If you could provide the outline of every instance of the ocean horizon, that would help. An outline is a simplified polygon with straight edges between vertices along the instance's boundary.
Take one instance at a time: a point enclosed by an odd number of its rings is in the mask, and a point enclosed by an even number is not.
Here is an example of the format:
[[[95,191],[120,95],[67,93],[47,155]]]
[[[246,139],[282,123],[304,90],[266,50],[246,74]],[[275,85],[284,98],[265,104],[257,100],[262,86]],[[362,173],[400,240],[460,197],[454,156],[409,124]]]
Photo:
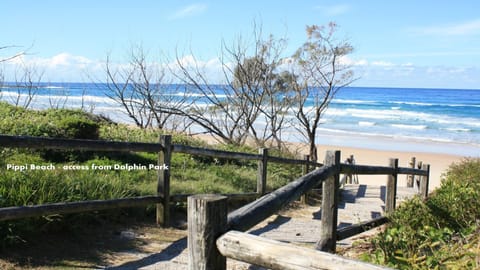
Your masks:
[[[470,89],[395,88],[379,87],[345,87],[339,91],[324,114],[318,130],[317,143],[329,145],[359,147],[383,150],[414,151],[452,154],[464,156],[480,156],[480,90]],[[34,109],[45,109],[53,107],[66,108],[82,108],[91,112],[104,115],[117,122],[129,124],[133,123],[114,100],[108,97],[103,84],[85,83],[43,83],[38,85],[35,96],[30,107]],[[15,87],[5,82],[0,91],[0,100],[14,104],[20,92],[19,106],[23,104],[22,99],[26,97],[25,89]],[[293,127],[282,131],[284,141],[303,142],[301,136]],[[217,86],[219,95],[221,95],[221,86]],[[308,101],[306,107],[311,106],[312,102]]]

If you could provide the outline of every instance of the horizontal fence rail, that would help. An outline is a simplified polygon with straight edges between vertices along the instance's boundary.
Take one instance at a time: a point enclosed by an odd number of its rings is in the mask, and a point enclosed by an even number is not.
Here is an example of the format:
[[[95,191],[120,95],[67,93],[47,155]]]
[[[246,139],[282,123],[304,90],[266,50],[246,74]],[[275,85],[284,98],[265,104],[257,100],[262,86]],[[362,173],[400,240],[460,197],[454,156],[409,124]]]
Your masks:
[[[288,269],[323,270],[330,269],[334,270],[338,269],[347,270],[385,270],[390,268],[379,266],[356,260],[349,259],[336,255],[290,244],[253,235],[236,231],[229,231],[217,239],[216,245],[223,256],[271,269]]]
[[[335,173],[334,169],[331,167],[322,167],[268,194],[263,196],[255,201],[240,208],[234,211],[228,215],[228,227],[231,229],[243,231],[247,230],[273,214],[289,203],[297,199],[306,192],[319,184],[325,179]]]
[[[321,163],[311,161],[307,159],[293,159],[269,156],[267,151],[263,151],[264,155],[201,148],[178,144],[146,143],[74,139],[69,139],[23,136],[0,135],[0,147],[42,149],[105,151],[157,152],[162,153],[168,149],[172,152],[221,158],[233,160],[238,159],[258,161],[262,166],[258,181],[257,192],[240,194],[223,194],[231,200],[253,200],[264,194],[266,179],[259,179],[266,176],[266,166],[267,162],[297,165],[304,165],[307,169],[309,166],[323,168],[305,175],[298,179],[258,200],[231,213],[228,223],[230,227],[239,230],[255,225],[258,220],[262,220],[285,205],[294,200],[327,178],[333,173],[354,174],[407,174],[425,176],[429,175],[427,169],[399,168],[345,164],[341,164],[335,169],[322,167]],[[122,207],[132,207],[152,204],[163,205],[167,211],[168,207],[167,202],[185,202],[190,194],[167,194],[164,189],[155,196],[148,196],[107,200],[98,200],[78,202],[57,203],[29,206],[19,206],[0,208],[0,221],[54,214],[74,213],[78,212],[103,210]],[[423,188],[424,191],[429,189]]]
[[[341,164],[341,173],[363,175],[361,174],[370,175],[377,175],[400,174],[413,174],[417,175],[424,176],[428,175],[428,172],[424,170],[409,168],[396,168],[380,166],[355,165],[345,164]]]
[[[97,200],[73,202],[57,203],[39,205],[25,206],[20,206],[0,208],[0,221],[3,221],[31,217],[46,216],[56,214],[63,214],[84,212],[130,207],[139,207],[162,202],[163,198],[159,196],[145,196],[141,197],[127,198],[107,200]]]
[[[45,138],[47,137],[16,136],[0,135],[0,146],[3,147],[19,148],[42,149],[74,150],[99,151],[120,151],[143,152],[158,152],[163,150],[162,145],[157,143],[137,143],[112,141],[77,139]]]

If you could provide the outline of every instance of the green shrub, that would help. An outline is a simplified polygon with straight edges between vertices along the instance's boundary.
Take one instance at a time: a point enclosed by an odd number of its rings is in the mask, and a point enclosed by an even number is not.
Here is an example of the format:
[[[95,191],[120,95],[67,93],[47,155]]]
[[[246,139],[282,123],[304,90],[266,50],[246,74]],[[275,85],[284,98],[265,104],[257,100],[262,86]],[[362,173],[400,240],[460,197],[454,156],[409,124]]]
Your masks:
[[[79,110],[57,109],[50,109],[41,111],[29,110],[14,106],[4,102],[0,102],[0,134],[61,138],[76,139],[99,139],[99,127],[102,121],[98,121],[98,117],[92,115]],[[70,151],[38,150],[36,151],[25,151],[30,153],[37,152],[41,153],[43,158],[50,161],[60,162],[64,161],[85,160],[92,156],[92,152]]]
[[[444,224],[457,230],[468,228],[475,224],[480,218],[480,159],[467,159],[459,163],[452,165],[442,180],[441,188],[437,189],[428,201],[427,204],[436,211]]]
[[[369,255],[365,255],[365,259],[377,263],[384,264],[401,269],[478,269],[480,249],[478,233],[480,229],[480,159],[467,159],[451,166],[442,180],[441,186],[432,193],[427,201],[423,201],[416,197],[402,204],[390,217],[390,222],[385,230],[372,239],[374,250]]]

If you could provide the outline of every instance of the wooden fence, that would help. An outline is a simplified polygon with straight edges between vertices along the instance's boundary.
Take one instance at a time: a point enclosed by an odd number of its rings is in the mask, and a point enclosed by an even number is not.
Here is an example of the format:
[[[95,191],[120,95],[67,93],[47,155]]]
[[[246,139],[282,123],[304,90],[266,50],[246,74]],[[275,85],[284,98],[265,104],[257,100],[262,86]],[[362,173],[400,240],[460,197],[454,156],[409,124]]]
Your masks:
[[[157,195],[120,199],[54,203],[41,205],[0,208],[0,221],[47,215],[102,210],[123,207],[134,207],[152,204],[157,204],[157,223],[168,226],[170,222],[170,203],[188,200],[189,258],[190,269],[225,269],[225,256],[274,269],[337,269],[340,264],[342,269],[386,269],[377,266],[349,260],[321,251],[335,252],[336,241],[347,238],[388,221],[385,216],[337,230],[338,197],[340,182],[340,174],[351,175],[388,175],[385,208],[387,213],[395,209],[398,174],[406,174],[412,179],[420,175],[420,195],[425,198],[428,193],[429,165],[423,165],[421,169],[398,167],[398,159],[391,159],[389,167],[348,164],[340,162],[340,151],[326,153],[325,164],[311,162],[307,156],[302,160],[268,156],[268,149],[260,149],[258,154],[251,154],[209,149],[173,144],[169,135],[161,136],[159,143],[138,143],[17,136],[0,135],[0,147],[42,149],[144,152],[158,152],[158,176]],[[257,188],[256,193],[238,194],[208,195],[170,194],[170,169],[171,158],[173,152],[230,159],[254,160],[258,161]],[[241,233],[249,229],[320,184],[322,185],[322,212],[320,241],[315,245],[319,251],[306,249]],[[296,180],[266,195],[267,166],[269,162],[304,165],[304,175]],[[259,198],[227,215],[226,198],[232,199]],[[309,173],[309,167],[318,168]]]
[[[0,208],[0,221],[57,214],[71,213],[112,209],[124,207],[133,207],[157,204],[157,223],[167,227],[170,222],[170,203],[175,202],[187,202],[187,197],[193,194],[170,194],[170,170],[162,169],[170,166],[172,153],[181,153],[229,159],[254,160],[258,161],[257,192],[237,194],[222,194],[233,200],[255,199],[266,193],[266,175],[268,162],[313,166],[321,166],[321,164],[305,160],[290,159],[268,156],[268,149],[260,149],[258,154],[254,154],[208,149],[177,144],[173,144],[170,135],[160,136],[159,143],[139,143],[108,141],[50,138],[41,137],[19,136],[0,135],[0,147],[15,148],[44,149],[121,152],[145,152],[158,153],[158,164],[160,168],[158,174],[157,195],[138,197],[107,200],[99,200],[75,202],[64,202],[27,206],[17,206]]]
[[[386,211],[390,212],[395,209],[397,180],[399,174],[421,175],[422,184],[428,186],[429,168],[426,164],[424,171],[410,168],[399,168],[397,159],[392,159],[390,167],[354,165],[340,163],[340,151],[333,152],[329,151],[326,156],[325,165],[276,190],[226,215],[226,197],[219,195],[196,195],[188,198],[188,231],[189,269],[226,269],[226,257],[273,269],[388,269],[383,267],[344,258],[330,254],[335,252],[337,240],[341,240],[387,222],[387,218],[383,217],[345,228],[337,231],[337,220],[339,185],[339,177],[341,173],[354,174],[383,174],[388,175],[386,201]],[[311,189],[322,183],[322,211],[320,240],[316,244],[316,251],[248,234],[242,233],[270,216]]]

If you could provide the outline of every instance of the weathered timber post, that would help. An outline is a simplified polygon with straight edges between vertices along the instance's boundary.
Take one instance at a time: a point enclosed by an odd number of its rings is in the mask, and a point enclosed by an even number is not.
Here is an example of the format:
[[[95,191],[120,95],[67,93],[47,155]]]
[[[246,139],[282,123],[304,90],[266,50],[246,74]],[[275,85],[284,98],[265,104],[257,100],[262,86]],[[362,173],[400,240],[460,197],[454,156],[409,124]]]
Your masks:
[[[427,172],[427,175],[425,176],[421,176],[420,185],[419,191],[420,189],[420,194],[421,198],[426,199],[428,196],[429,179],[430,171],[430,165],[428,164],[423,164],[421,169]]]
[[[304,159],[306,162],[302,168],[302,175],[306,175],[310,170],[309,166],[310,156],[308,155],[304,155]],[[308,197],[307,193],[305,193],[301,196],[300,201],[303,204],[307,204],[308,198]]]
[[[394,170],[395,172],[391,175],[389,175],[387,181],[386,194],[385,207],[385,211],[386,213],[390,213],[394,211],[396,206],[397,185],[398,175],[398,166],[399,160],[397,159],[390,159],[390,166],[395,169]]]
[[[262,159],[258,161],[257,182],[257,193],[261,196],[265,194],[266,192],[267,169],[268,155],[268,149],[266,148],[262,148],[260,149],[259,150],[259,154],[262,155]]]
[[[165,227],[169,226],[170,220],[170,170],[172,150],[172,139],[171,135],[161,135],[160,138],[160,144],[162,145],[162,149],[158,155],[158,164],[159,168],[158,173],[157,194],[163,197],[163,204],[157,204],[156,218],[157,224],[161,225]]]
[[[414,186],[415,175],[407,175],[407,187],[409,187],[413,188]],[[410,168],[415,169],[416,167],[416,157],[412,157],[410,163]]]
[[[323,182],[322,191],[321,221],[321,234],[320,239],[316,244],[316,249],[318,250],[335,253],[336,249],[336,238],[338,211],[339,180],[340,166],[340,151],[327,151],[324,166],[329,166],[334,167],[335,172],[333,177],[328,178]]]
[[[346,182],[348,184],[353,184],[353,174],[350,173],[345,176],[347,177]],[[353,156],[354,155],[350,155],[350,158],[347,158],[347,163],[351,165],[354,165],[354,162],[353,161],[355,160]]]
[[[188,197],[188,269],[193,270],[226,270],[226,259],[218,250],[216,244],[216,239],[226,232],[227,227],[227,197],[219,195],[196,195]]]
[[[420,188],[422,176],[420,176],[416,175],[414,178],[414,185],[417,190],[417,191],[420,195]],[[416,165],[418,170],[422,169],[423,165],[423,162],[422,161],[418,161]]]

